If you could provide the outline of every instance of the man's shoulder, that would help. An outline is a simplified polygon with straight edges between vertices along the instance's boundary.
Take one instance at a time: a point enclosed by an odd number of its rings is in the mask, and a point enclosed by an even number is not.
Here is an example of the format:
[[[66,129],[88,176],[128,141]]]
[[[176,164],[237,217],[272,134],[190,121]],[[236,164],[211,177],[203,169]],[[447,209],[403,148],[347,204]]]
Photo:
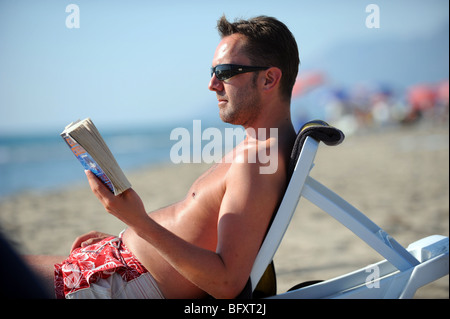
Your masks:
[[[286,167],[284,157],[274,145],[274,143],[257,144],[249,144],[244,147],[238,148],[235,149],[227,175],[227,179],[233,179],[250,181],[255,182],[269,182],[277,184],[280,183],[284,183],[286,178]]]

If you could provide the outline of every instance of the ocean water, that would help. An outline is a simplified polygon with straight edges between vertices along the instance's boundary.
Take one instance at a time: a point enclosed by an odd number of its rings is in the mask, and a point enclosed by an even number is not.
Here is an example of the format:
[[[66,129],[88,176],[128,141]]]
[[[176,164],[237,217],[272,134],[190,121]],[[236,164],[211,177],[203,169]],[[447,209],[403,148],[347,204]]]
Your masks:
[[[29,190],[50,190],[85,179],[84,170],[67,145],[59,135],[60,131],[36,135],[0,136],[0,199],[6,196]],[[141,128],[134,128],[127,131],[115,132],[101,132],[103,137],[120,166],[125,171],[139,168],[140,166],[170,161],[170,150],[175,141],[170,140],[170,134],[172,127],[164,127],[147,129]]]

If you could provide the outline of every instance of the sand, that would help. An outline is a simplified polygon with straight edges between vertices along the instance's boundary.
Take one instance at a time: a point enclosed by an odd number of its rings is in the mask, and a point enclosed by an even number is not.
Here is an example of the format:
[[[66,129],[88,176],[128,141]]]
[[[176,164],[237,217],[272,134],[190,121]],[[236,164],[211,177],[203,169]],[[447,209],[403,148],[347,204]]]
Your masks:
[[[347,137],[341,146],[331,147],[322,144],[317,155],[312,176],[336,192],[364,213],[405,247],[412,242],[433,234],[449,236],[449,126],[424,124],[404,128],[387,128]],[[116,235],[124,228],[124,224],[107,214],[91,192],[86,181],[49,192],[28,192],[9,197],[0,201],[0,228],[21,254],[67,254],[73,241],[79,235],[95,229]],[[301,200],[284,239],[275,257],[275,264],[278,281],[278,292],[283,292],[301,282],[316,279],[328,279],[355,270],[384,259],[335,220],[305,200]],[[141,196],[146,207],[150,211],[182,199],[192,183],[209,165],[203,164],[188,164],[182,165],[168,164],[148,167],[135,172],[126,172],[135,189]],[[414,298],[449,298],[448,275],[434,283],[419,289]]]

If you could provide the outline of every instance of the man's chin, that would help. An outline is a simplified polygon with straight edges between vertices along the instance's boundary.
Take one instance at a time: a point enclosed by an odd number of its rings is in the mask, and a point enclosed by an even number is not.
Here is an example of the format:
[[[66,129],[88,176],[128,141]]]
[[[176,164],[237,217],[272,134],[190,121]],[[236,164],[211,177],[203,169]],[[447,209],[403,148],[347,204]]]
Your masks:
[[[222,109],[220,109],[219,114],[220,118],[224,123],[233,124],[235,123],[232,123],[232,118]]]
[[[239,125],[235,119],[228,116],[226,116],[220,115],[221,120],[225,123],[235,125]]]

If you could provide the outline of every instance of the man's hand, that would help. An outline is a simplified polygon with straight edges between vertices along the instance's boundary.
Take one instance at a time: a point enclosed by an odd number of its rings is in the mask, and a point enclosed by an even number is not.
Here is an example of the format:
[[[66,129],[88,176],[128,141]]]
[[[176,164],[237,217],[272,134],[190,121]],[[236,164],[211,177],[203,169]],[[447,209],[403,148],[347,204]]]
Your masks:
[[[76,239],[72,245],[70,252],[77,248],[89,246],[88,245],[94,244],[106,238],[113,236],[111,235],[95,231],[92,231],[88,233],[80,236]]]
[[[137,193],[131,188],[116,196],[90,171],[86,170],[85,172],[87,176],[90,186],[95,196],[97,197],[108,212],[122,221],[130,227],[135,227],[140,225],[143,221],[149,219],[141,199]]]

